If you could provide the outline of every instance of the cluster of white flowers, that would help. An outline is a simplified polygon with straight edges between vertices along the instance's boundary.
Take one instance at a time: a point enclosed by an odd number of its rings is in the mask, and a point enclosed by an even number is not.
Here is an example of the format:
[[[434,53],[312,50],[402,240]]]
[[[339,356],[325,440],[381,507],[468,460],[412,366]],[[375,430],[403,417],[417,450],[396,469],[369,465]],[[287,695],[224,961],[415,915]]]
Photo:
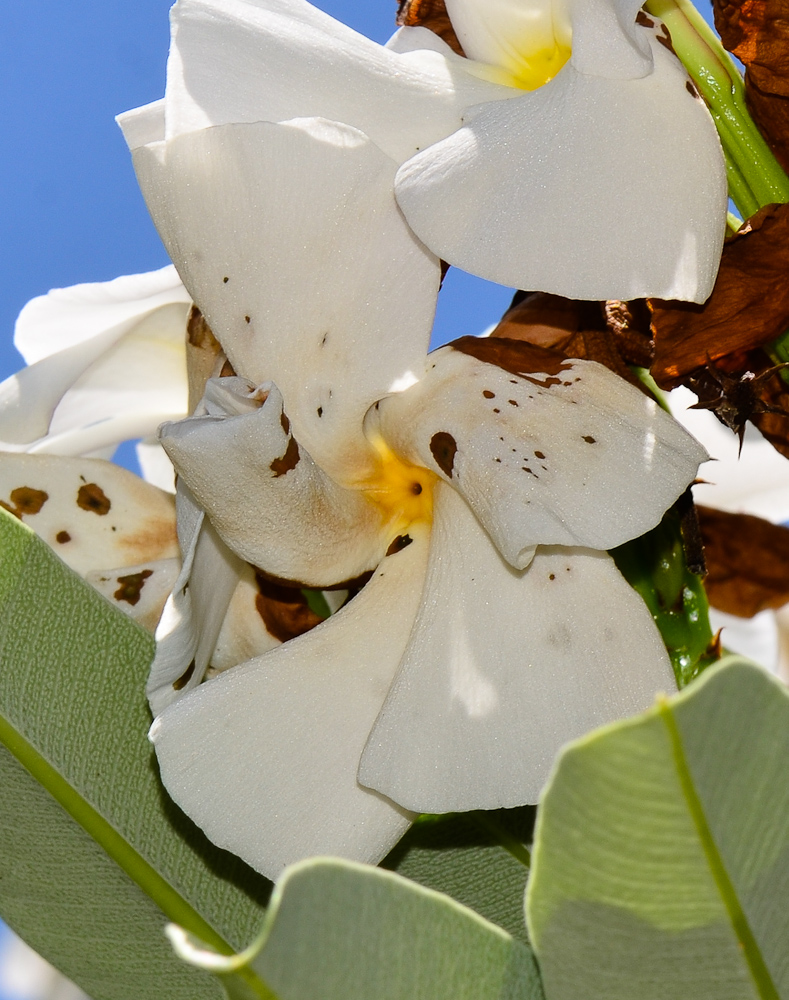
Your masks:
[[[172,37],[165,97],[120,117],[147,204],[177,269],[49,294],[22,313],[19,338],[30,366],[0,387],[0,437],[5,443],[3,494],[34,527],[42,512],[23,509],[21,488],[34,487],[57,507],[55,484],[117,440],[159,432],[179,476],[175,512],[181,554],[135,551],[134,571],[148,579],[166,561],[169,587],[148,694],[156,718],[151,732],[166,788],[209,837],[272,878],[298,858],[326,852],[376,863],[402,835],[416,813],[495,808],[536,801],[560,745],[590,729],[646,707],[675,682],[664,646],[642,601],[625,583],[606,551],[651,529],[694,477],[705,451],[649,398],[602,366],[500,339],[465,338],[427,354],[442,260],[503,284],[588,299],[659,297],[704,301],[714,282],[725,227],[726,171],[714,126],[656,20],[638,16],[638,0],[447,1],[448,12],[466,55],[460,57],[427,28],[404,28],[379,47],[301,0],[178,0],[172,11]],[[297,587],[362,591],[330,618],[301,636],[280,643],[255,614],[256,575]],[[193,301],[217,342],[202,398],[188,416],[183,334]],[[80,571],[112,578],[121,565],[86,540]],[[32,453],[59,457],[32,483]],[[151,501],[140,496],[128,505],[131,520]],[[102,492],[132,495],[125,483],[112,481]]]

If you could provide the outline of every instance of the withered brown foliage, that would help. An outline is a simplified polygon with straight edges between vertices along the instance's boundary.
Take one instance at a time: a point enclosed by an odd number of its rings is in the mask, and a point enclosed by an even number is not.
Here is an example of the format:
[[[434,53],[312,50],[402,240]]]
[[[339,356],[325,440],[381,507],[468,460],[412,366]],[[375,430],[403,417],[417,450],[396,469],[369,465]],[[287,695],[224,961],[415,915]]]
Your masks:
[[[401,26],[421,26],[431,30],[440,37],[459,55],[465,55],[448,16],[444,0],[400,0],[397,15],[397,24]]]
[[[648,313],[643,302],[626,303],[619,301],[602,302],[574,300],[551,294],[517,292],[512,304],[490,336],[522,341],[538,346],[560,351],[567,356],[598,361],[634,385],[642,385],[627,365],[649,366],[652,355]]]
[[[789,529],[750,515],[730,513],[699,506],[697,510],[705,551],[708,573],[705,583],[710,603],[719,610],[743,617],[751,617],[764,609],[780,607],[789,601]]]
[[[688,374],[702,367],[726,359],[719,367],[728,372],[747,370],[746,353],[773,341],[789,328],[789,205],[768,205],[748,220],[738,233],[728,239],[724,247],[720,270],[711,296],[703,305],[651,299],[655,355],[651,372],[659,386],[671,389],[682,383]]]
[[[785,170],[789,170],[789,9],[785,0],[713,0],[715,24],[725,47],[736,55],[746,67],[745,83],[746,103],[756,124]]]

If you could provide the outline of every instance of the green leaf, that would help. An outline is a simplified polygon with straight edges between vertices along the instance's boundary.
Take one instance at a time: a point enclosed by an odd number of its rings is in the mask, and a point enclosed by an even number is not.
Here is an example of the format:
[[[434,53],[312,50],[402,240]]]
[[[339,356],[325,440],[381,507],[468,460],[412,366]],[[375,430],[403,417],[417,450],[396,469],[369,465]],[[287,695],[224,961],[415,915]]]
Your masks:
[[[224,962],[175,933],[172,937],[183,957],[210,968],[233,968],[248,962],[281,1000],[544,1000],[538,973],[529,948],[448,897],[416,885],[388,871],[334,859],[314,859],[289,867],[276,887],[265,926],[257,942],[237,959]]]
[[[427,887],[446,894],[508,931],[516,939],[527,941],[523,910],[523,894],[528,871],[529,855],[524,845],[531,842],[536,807],[487,812],[421,817],[381,864]]]
[[[153,639],[69,570],[45,544],[13,517],[0,510],[0,777],[3,807],[0,816],[0,914],[26,940],[96,1000],[207,1000],[227,995],[217,979],[180,966],[162,936],[167,920],[177,920],[225,953],[248,943],[259,927],[270,885],[237,858],[212,846],[161,790],[147,733],[151,721],[143,690],[153,651]],[[248,981],[228,984],[231,995],[264,996],[261,984],[247,974]]]
[[[635,719],[609,726],[567,747],[544,796],[538,821],[533,870],[527,897],[528,924],[550,1000],[755,1000],[789,998],[789,789],[785,768],[789,755],[789,693],[777,680],[741,659],[729,657],[680,694]]]

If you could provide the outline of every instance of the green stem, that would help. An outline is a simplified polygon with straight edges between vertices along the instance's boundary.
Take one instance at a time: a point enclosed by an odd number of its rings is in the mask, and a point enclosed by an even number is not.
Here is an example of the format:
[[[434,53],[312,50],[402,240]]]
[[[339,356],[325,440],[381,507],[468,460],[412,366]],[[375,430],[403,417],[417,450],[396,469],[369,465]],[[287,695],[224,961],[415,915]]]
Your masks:
[[[647,0],[646,9],[665,23],[670,33],[675,52],[686,68],[708,106],[716,124],[726,156],[732,197],[739,210],[747,217],[763,205],[775,202],[789,202],[789,180],[747,112],[742,79],[734,63],[716,35],[689,0]]]
[[[487,812],[477,811],[471,814],[476,823],[495,837],[499,844],[527,869],[531,868],[531,855],[529,850],[518,840],[513,836]]]

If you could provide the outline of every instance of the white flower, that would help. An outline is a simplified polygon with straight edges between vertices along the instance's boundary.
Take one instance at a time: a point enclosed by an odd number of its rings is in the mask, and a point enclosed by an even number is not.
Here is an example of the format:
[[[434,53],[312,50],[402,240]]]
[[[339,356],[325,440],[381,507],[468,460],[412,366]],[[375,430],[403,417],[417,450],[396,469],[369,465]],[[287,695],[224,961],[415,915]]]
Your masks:
[[[674,682],[665,651],[648,612],[603,551],[652,527],[694,474],[703,451],[645,396],[593,362],[568,362],[521,345],[472,338],[426,355],[440,272],[437,260],[412,236],[395,202],[392,182],[397,165],[356,128],[314,120],[222,126],[184,135],[141,152],[157,181],[148,194],[154,215],[238,377],[211,380],[198,416],[164,428],[164,443],[180,475],[179,523],[186,564],[160,628],[160,650],[149,685],[155,711],[163,710],[152,730],[163,779],[171,795],[211,838],[271,876],[297,858],[322,852],[376,862],[398,838],[415,812],[486,808],[534,801],[561,743],[593,726],[644,707]],[[359,596],[321,626],[199,686],[216,622],[204,626],[196,602],[216,616],[233,585],[233,560],[251,562],[269,575],[323,589],[373,571]]]
[[[317,116],[357,128],[401,168],[392,179],[400,206],[414,231],[432,251],[453,265],[503,284],[590,299],[654,296],[704,301],[717,271],[725,225],[727,189],[722,154],[712,120],[671,50],[661,23],[639,14],[639,0],[573,0],[524,4],[519,0],[449,0],[448,11],[469,59],[462,58],[426,28],[403,28],[383,48],[300,0],[181,0],[171,10],[173,32],[165,99],[121,117],[144,193],[173,259],[192,291],[191,261],[178,252],[160,196],[163,174],[171,174],[176,157],[210,162],[214,196],[232,198],[233,180],[220,184],[226,167],[209,131],[222,128],[224,144],[260,124]],[[197,212],[205,204],[199,183],[184,193]]]
[[[15,344],[29,366],[0,383],[0,450],[55,455],[110,455],[120,441],[152,436],[161,422],[187,415],[185,331],[191,300],[172,265],[155,272],[121,277],[109,282],[86,284],[54,290],[27,303],[16,323]]]

